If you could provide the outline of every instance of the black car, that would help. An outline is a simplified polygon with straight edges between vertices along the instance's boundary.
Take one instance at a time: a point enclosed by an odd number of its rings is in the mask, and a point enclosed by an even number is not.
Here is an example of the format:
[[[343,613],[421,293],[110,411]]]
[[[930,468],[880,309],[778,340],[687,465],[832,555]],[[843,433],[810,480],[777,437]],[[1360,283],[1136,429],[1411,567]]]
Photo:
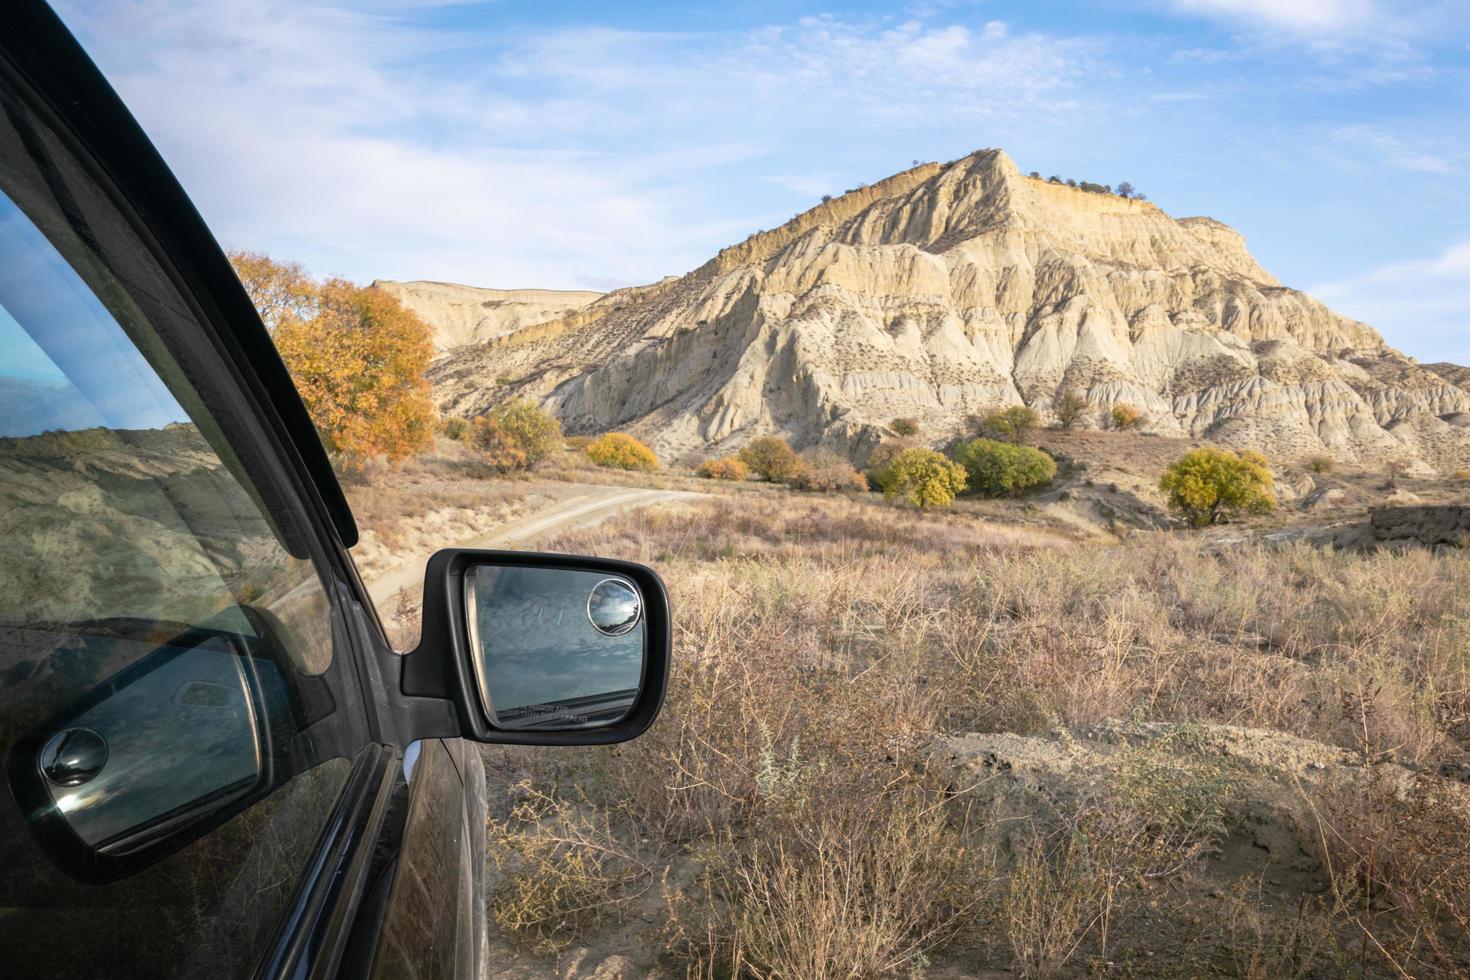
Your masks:
[[[422,640],[411,653],[392,650],[348,552],[359,532],[314,429],[261,321],[216,242],[130,114],[54,15],[40,2],[0,4],[0,758],[0,977],[476,977],[485,970],[484,771],[475,742],[568,745],[620,742],[645,730],[660,709],[671,655],[668,601],[657,575],[640,565],[578,557],[448,549],[431,558],[424,583]]]

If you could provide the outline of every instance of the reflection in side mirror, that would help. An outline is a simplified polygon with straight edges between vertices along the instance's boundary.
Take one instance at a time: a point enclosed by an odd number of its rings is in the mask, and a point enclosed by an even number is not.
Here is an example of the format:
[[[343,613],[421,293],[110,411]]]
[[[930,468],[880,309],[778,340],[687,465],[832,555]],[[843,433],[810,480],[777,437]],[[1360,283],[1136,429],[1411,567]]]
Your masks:
[[[111,880],[188,836],[190,829],[217,820],[261,791],[269,775],[268,738],[255,662],[241,651],[236,636],[200,629],[157,648],[18,741],[10,766],[10,784],[28,819],[59,864],[85,880]]]
[[[566,731],[615,725],[628,716],[642,689],[647,655],[647,634],[643,597],[633,580],[597,571],[515,565],[477,564],[465,569],[464,592],[467,627],[481,706],[492,726],[504,730]]]

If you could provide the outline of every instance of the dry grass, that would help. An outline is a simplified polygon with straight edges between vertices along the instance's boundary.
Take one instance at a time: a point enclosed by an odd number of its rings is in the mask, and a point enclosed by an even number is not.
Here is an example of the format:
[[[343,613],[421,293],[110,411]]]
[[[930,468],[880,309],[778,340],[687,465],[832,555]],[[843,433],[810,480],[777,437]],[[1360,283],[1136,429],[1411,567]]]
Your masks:
[[[668,954],[694,976],[813,977],[906,975],[948,955],[1044,976],[1090,969],[1118,951],[1135,956],[1165,941],[1138,924],[1139,896],[1207,862],[1238,814],[1236,774],[1205,757],[1187,769],[1139,750],[1101,797],[1036,801],[1034,818],[1019,830],[984,811],[984,786],[956,786],[926,755],[933,732],[1074,730],[1108,719],[1227,723],[1269,728],[1432,769],[1465,761],[1470,735],[1470,557],[1410,552],[1346,557],[1299,547],[1204,554],[1192,538],[1157,534],[1103,551],[957,514],[919,514],[859,501],[780,496],[646,510],[545,545],[649,562],[660,568],[674,595],[678,663],[664,716],[646,736],[609,754],[519,754],[505,759],[545,792],[573,777],[588,786],[589,801],[644,844],[641,859],[671,866],[694,856],[695,871],[666,885]],[[1244,899],[1212,913],[1213,940],[1229,953],[1210,968],[1244,976],[1329,974],[1342,930],[1381,937],[1355,967],[1364,975],[1393,975],[1391,963],[1412,961],[1425,977],[1466,955],[1458,932],[1468,904],[1446,856],[1454,824],[1441,807],[1414,820],[1394,817],[1428,858],[1343,872],[1396,897],[1393,909],[1373,910],[1363,890],[1310,900],[1289,930]],[[1333,833],[1354,841],[1339,815]]]

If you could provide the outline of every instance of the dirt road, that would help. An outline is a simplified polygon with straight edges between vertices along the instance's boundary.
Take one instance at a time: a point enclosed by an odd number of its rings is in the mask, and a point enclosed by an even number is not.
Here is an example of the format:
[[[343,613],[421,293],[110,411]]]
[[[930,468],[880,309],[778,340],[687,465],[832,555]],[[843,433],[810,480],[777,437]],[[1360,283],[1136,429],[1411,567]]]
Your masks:
[[[693,492],[601,486],[586,486],[574,494],[538,512],[528,514],[485,535],[467,540],[445,541],[443,546],[478,548],[513,548],[553,532],[595,524],[622,510],[673,500],[697,498],[702,495]],[[400,591],[421,586],[424,574],[425,559],[406,563],[374,576],[369,582],[369,592],[381,612]]]

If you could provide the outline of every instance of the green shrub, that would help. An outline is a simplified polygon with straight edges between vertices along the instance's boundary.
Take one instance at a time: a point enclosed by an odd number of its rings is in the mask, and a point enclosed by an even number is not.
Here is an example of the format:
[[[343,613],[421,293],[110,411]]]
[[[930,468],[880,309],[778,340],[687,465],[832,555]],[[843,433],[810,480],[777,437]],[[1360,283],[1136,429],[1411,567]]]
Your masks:
[[[829,450],[820,449],[807,453],[803,458],[803,466],[789,478],[789,485],[801,490],[826,493],[839,492],[860,492],[867,489],[867,481],[851,464],[845,457]]]
[[[989,496],[1014,496],[1027,489],[1044,484],[1053,479],[1056,473],[1056,464],[1050,456],[1035,448],[981,438],[961,445],[955,452],[955,461],[965,469],[970,490]]]
[[[556,418],[525,399],[514,399],[498,406],[487,415],[476,419],[468,425],[469,439],[487,465],[501,473],[533,467],[562,445],[561,427]]]
[[[987,415],[980,419],[976,428],[982,437],[1013,442],[1017,441],[1028,431],[1035,428],[1039,422],[1039,417],[1035,411],[1025,405],[1016,405]]]
[[[554,416],[525,399],[513,399],[496,407],[489,415],[515,439],[527,455],[529,464],[533,466],[561,447],[563,439],[560,423]]]
[[[1053,411],[1059,428],[1071,431],[1090,409],[1090,405],[1082,395],[1075,391],[1067,391],[1058,397],[1053,406]]]
[[[948,506],[957,494],[965,488],[965,468],[934,451],[920,446],[901,451],[877,473],[877,479],[886,498],[902,498],[919,508]]]
[[[1315,474],[1327,474],[1331,473],[1335,470],[1336,464],[1335,460],[1329,456],[1321,455],[1310,457],[1307,462],[1307,466],[1310,471]]]
[[[882,485],[879,477],[883,470],[901,453],[916,446],[915,442],[905,439],[897,439],[881,443],[871,451],[862,473],[868,483],[869,489],[881,491]]]
[[[728,456],[722,458],[707,460],[699,465],[696,472],[701,477],[709,479],[731,481],[742,481],[748,479],[750,475],[749,467],[736,456]]]
[[[1160,481],[1160,487],[1168,496],[1170,506],[1195,527],[1217,523],[1229,516],[1240,513],[1264,513],[1275,509],[1274,485],[1267,461],[1260,454],[1248,451],[1239,455],[1229,450],[1207,447],[1188,452],[1168,468]]]
[[[471,428],[469,420],[459,417],[447,416],[442,420],[441,431],[444,436],[454,441],[463,441],[469,433]]]
[[[653,450],[632,436],[622,432],[609,432],[599,437],[587,446],[588,457],[597,465],[628,470],[653,470],[658,468],[659,462]]]
[[[738,452],[738,457],[757,478],[772,482],[785,482],[801,469],[802,463],[796,452],[781,438],[774,436],[762,436],[751,441]]]
[[[896,435],[906,438],[916,436],[921,428],[919,419],[911,417],[901,417],[893,419],[889,427]]]
[[[1113,430],[1126,431],[1140,428],[1147,420],[1146,414],[1140,409],[1130,404],[1118,404],[1111,409],[1110,418]]]
[[[514,436],[493,417],[479,417],[470,422],[470,442],[484,464],[496,472],[505,473],[526,469],[530,464],[528,453]]]

